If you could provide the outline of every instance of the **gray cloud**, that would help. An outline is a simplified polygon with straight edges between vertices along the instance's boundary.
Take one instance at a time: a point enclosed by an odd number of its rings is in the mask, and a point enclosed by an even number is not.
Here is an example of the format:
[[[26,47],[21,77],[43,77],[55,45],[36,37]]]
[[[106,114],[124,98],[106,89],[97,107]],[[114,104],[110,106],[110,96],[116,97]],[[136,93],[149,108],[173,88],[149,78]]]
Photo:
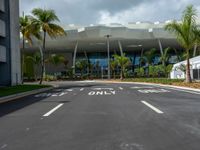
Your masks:
[[[20,4],[21,12],[24,11],[29,14],[33,8],[38,7],[45,8],[50,9],[48,8],[54,9],[62,22],[62,24],[76,24],[85,25],[103,23],[110,23],[114,22],[119,23],[123,23],[139,21],[164,21],[170,19],[180,19],[181,13],[188,4],[192,4],[200,11],[200,0],[20,0]]]

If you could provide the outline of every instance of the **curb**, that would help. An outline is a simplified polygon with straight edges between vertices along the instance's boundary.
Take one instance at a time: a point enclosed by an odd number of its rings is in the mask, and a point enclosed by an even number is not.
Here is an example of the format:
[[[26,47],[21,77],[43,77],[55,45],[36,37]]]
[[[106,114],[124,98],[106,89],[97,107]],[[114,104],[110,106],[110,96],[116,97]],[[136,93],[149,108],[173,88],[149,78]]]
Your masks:
[[[0,98],[0,104],[14,100],[25,97],[31,95],[36,94],[42,92],[49,91],[47,90],[51,90],[55,87],[48,87],[50,88],[45,88],[33,90],[32,91],[24,92],[8,96],[7,96]]]
[[[188,90],[198,92],[200,92],[200,89],[185,87],[179,86],[169,85],[154,83],[140,82],[127,82],[113,81],[100,81],[96,80],[96,82],[105,83],[117,83],[124,84],[122,83],[127,84],[134,84],[149,85],[153,85],[165,87],[174,88],[184,90]]]

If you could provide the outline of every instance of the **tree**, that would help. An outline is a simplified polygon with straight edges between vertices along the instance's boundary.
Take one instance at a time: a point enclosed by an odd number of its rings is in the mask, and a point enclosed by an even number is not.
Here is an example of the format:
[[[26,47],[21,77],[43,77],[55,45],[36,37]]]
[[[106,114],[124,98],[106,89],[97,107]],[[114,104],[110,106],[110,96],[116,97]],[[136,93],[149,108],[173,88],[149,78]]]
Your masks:
[[[86,69],[88,65],[88,61],[86,60],[80,60],[76,62],[76,66],[79,70],[80,68],[81,74],[81,78],[83,78],[84,69]]]
[[[110,60],[110,67],[113,74],[114,80],[116,75],[115,72],[116,74],[115,70],[118,64],[118,62],[114,59],[112,60]]]
[[[64,56],[55,54],[54,54],[50,55],[50,56],[47,61],[56,66],[60,64],[65,62],[65,60]]]
[[[28,32],[27,27],[29,26],[30,22],[28,18],[28,16],[24,16],[23,14],[22,18],[21,16],[19,20],[20,22],[20,32],[22,36],[22,48],[23,52],[25,48],[25,41],[27,30]],[[21,73],[22,71],[22,77],[21,75],[22,79],[22,83],[23,85],[24,72],[23,67],[24,69],[24,55],[23,54],[21,55],[22,57],[21,61],[22,59],[22,66],[21,69],[22,67]]]
[[[162,63],[164,70],[165,76],[168,76],[167,72],[166,68],[167,70],[166,65],[169,59],[169,52],[170,48],[168,48],[170,47],[166,48],[163,50],[163,54],[161,55],[160,60]]]
[[[62,63],[64,64],[65,63],[65,59],[64,56],[55,54],[51,54],[47,60],[46,61],[54,65],[55,66],[57,66]]]
[[[43,32],[42,41],[43,39],[42,50],[41,54],[42,53],[46,50],[46,39],[47,33],[50,37],[51,38],[56,38],[57,36],[61,36],[66,35],[66,34],[63,28],[55,23],[55,22],[59,22],[59,20],[54,10],[47,10],[39,8],[36,8],[32,10],[32,12],[33,16],[30,17],[32,26],[36,28],[38,28]],[[45,64],[44,55],[42,54],[42,64],[40,84],[42,84],[44,74]]]
[[[115,60],[116,60],[118,65],[119,65],[121,69],[120,78],[122,81],[124,78],[124,72],[126,68],[130,63],[130,62],[129,58],[124,55],[126,54],[121,55],[123,56],[115,55],[113,55]]]
[[[150,50],[145,52],[144,54],[145,55],[141,57],[140,60],[141,61],[146,62],[148,70],[148,77],[149,75],[149,66],[153,64],[153,60],[155,56],[156,50],[157,49],[153,48]]]
[[[40,39],[39,29],[34,28],[31,26],[31,22],[28,16],[27,16],[23,14],[23,16],[21,16],[19,20],[20,26],[20,32],[22,36],[22,50],[21,54],[22,58],[21,61],[22,59],[22,82],[23,84],[23,80],[24,76],[23,75],[24,73],[23,68],[24,70],[24,65],[25,57],[23,53],[23,52],[25,49],[25,41],[27,40],[30,45],[32,45],[32,36],[36,37],[36,38]]]
[[[37,77],[36,68],[37,66],[41,65],[41,56],[39,52],[37,52],[32,56],[26,56],[26,61],[31,61],[33,63],[34,67],[34,75],[35,81],[37,81]]]
[[[181,22],[178,22],[174,20],[173,22],[169,23],[165,26],[165,29],[175,34],[177,39],[177,40],[181,46],[185,49],[186,53],[186,62],[187,60],[186,67],[186,81],[187,83],[191,83],[192,82],[190,72],[190,50],[195,46],[196,42],[196,38],[195,34],[194,30],[195,31],[197,27],[196,22],[196,15],[197,17],[196,9],[194,9],[193,5],[188,5],[190,6],[187,6],[183,13]]]

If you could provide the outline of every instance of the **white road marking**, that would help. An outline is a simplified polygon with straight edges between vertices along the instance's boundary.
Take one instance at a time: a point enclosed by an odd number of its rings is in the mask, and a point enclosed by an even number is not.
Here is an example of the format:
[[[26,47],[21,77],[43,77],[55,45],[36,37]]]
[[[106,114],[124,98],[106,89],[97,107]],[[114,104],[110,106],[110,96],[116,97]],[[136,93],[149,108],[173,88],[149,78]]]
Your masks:
[[[84,89],[85,88],[81,88],[80,91],[83,91]]]
[[[101,95],[115,95],[117,93],[114,91],[91,91],[87,94],[91,96],[98,95],[96,96]]]
[[[170,91],[163,89],[153,89],[149,90],[138,90],[138,92],[145,93],[145,94],[152,93],[163,93],[170,92]]]
[[[69,92],[73,91],[73,89],[66,89],[66,91],[70,91]]]
[[[54,97],[59,96],[57,94],[53,94],[50,96]]]
[[[113,88],[93,88],[93,90],[113,90]]]
[[[123,90],[123,88],[121,87],[118,88],[121,90]]]
[[[67,94],[67,92],[63,92],[58,96],[62,96]]]
[[[60,107],[64,105],[64,103],[62,103],[58,105],[54,108],[42,116],[47,117],[50,115],[55,111],[60,108]]]
[[[141,87],[136,86],[132,87],[129,88],[133,89],[151,89],[155,87],[153,87],[145,86]]]
[[[7,147],[7,144],[5,144],[1,146],[1,149],[3,149]]]
[[[157,108],[150,104],[145,101],[141,101],[141,102],[156,112],[160,114],[161,114],[165,113],[163,112]]]

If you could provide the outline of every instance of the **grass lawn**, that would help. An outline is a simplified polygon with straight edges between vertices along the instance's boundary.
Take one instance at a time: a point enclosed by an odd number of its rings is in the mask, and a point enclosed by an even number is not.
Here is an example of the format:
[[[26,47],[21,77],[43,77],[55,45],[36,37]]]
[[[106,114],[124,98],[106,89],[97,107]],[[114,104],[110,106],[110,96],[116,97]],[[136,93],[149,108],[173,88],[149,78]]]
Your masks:
[[[18,86],[6,87],[1,87],[0,90],[0,97],[7,96],[14,94],[25,92],[37,89],[45,88],[50,87],[52,86],[46,85],[16,85]]]
[[[175,79],[159,78],[134,78],[130,79],[125,79],[122,81],[129,82],[142,82],[151,83],[164,84],[171,85],[180,86],[194,88],[200,89],[200,82],[186,83],[185,84],[184,80],[180,79]]]

